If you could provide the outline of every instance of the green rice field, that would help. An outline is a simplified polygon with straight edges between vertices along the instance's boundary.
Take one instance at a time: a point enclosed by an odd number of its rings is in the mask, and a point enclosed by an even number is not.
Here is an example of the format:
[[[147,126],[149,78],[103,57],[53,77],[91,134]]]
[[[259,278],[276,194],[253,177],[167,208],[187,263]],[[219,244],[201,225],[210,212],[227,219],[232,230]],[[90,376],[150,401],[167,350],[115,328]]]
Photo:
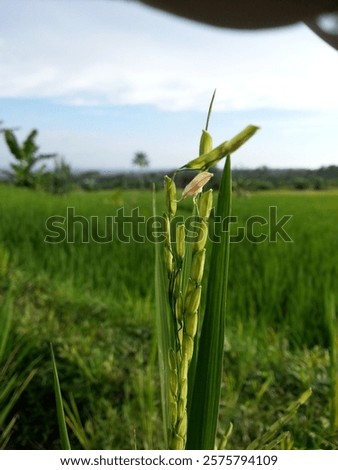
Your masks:
[[[0,344],[0,431],[4,449],[60,449],[49,344],[53,343],[68,420],[71,444],[74,449],[162,449],[164,444],[161,434],[161,414],[155,326],[154,271],[154,246],[149,219],[152,215],[152,192],[119,190],[96,192],[75,191],[62,197],[8,186],[0,185],[0,326],[4,338]],[[233,214],[238,220],[231,225],[232,237],[229,279],[227,325],[224,364],[224,382],[219,420],[221,431],[233,422],[233,431],[228,442],[228,449],[246,449],[252,441],[267,431],[305,390],[312,388],[312,395],[292,419],[281,427],[282,440],[273,448],[312,449],[338,449],[337,319],[335,315],[338,297],[338,191],[268,191],[233,197]],[[7,373],[19,388],[28,376],[32,376],[2,422],[1,414],[11,400],[6,392]],[[163,195],[160,191],[156,197],[162,213],[164,206]],[[46,243],[46,236],[54,236],[57,243]],[[285,216],[285,222],[281,230],[277,223]],[[190,209],[189,202],[184,202],[183,211]],[[16,417],[7,433],[6,426]],[[106,233],[107,226],[111,227],[111,235]],[[65,224],[68,207],[68,228]]]

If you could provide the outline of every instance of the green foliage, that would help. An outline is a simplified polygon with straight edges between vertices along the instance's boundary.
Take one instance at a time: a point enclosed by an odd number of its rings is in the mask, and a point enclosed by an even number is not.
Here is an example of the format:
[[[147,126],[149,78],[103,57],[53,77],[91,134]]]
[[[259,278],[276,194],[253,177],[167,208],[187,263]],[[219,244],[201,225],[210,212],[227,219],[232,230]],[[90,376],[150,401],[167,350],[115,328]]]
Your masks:
[[[0,295],[0,449],[6,448],[17,421],[18,415],[14,410],[22,394],[33,378],[36,373],[36,358],[30,362],[27,362],[30,350],[30,344],[23,337],[18,335],[14,328],[14,313],[12,293],[12,287],[10,286],[5,294]],[[7,253],[0,245],[1,277],[9,275],[9,267]]]
[[[39,183],[42,188],[51,193],[59,195],[63,195],[69,192],[74,186],[73,179],[70,166],[67,164],[63,158],[58,158],[60,159],[55,159],[53,171],[49,171],[44,174],[40,179]]]
[[[82,425],[82,434],[68,430],[72,448],[106,449],[165,448],[162,430],[160,378],[153,364],[155,300],[153,294],[154,245],[150,243],[95,243],[82,244],[78,238],[72,245],[65,242],[54,245],[44,243],[46,219],[54,214],[65,216],[67,206],[75,207],[77,215],[98,215],[100,228],[104,229],[104,216],[115,215],[118,208],[124,205],[127,215],[137,206],[145,217],[151,216],[151,191],[72,192],[62,198],[8,186],[0,185],[0,243],[3,248],[0,257],[0,310],[12,310],[11,335],[8,341],[9,351],[24,337],[27,351],[15,369],[23,381],[38,366],[38,370],[6,418],[6,427],[18,415],[5,448],[20,449],[60,449],[48,343],[53,342],[64,399],[74,414],[73,397]],[[330,335],[326,320],[328,312],[332,310],[332,294],[338,290],[338,242],[335,219],[337,192],[271,192],[253,194],[246,198],[234,196],[232,211],[243,225],[251,214],[267,217],[269,206],[278,206],[278,217],[288,214],[294,215],[287,228],[294,242],[232,243],[229,267],[229,283],[224,364],[224,386],[221,392],[218,441],[222,440],[231,421],[234,427],[226,446],[231,449],[244,449],[282,416],[288,406],[311,386],[313,392],[311,398],[283,428],[284,443],[276,443],[276,449],[292,444],[293,449],[336,449],[338,445],[337,431],[333,432],[330,423],[331,384]],[[192,212],[191,199],[180,202],[182,213],[186,215]],[[165,203],[158,197],[158,212],[163,213]],[[72,415],[65,406],[67,425]],[[143,427],[146,421],[151,428],[144,432]],[[7,292],[6,308],[2,307]],[[39,356],[40,360],[37,366],[33,363]],[[147,406],[153,396],[152,408]],[[141,225],[140,234],[147,229]]]
[[[335,302],[334,294],[330,294],[327,299],[326,306],[326,321],[329,334],[329,345],[330,367],[330,383],[331,387],[330,408],[330,423],[332,431],[335,432],[338,428],[338,323],[336,315]]]
[[[283,428],[295,415],[299,407],[303,405],[310,397],[312,393],[312,389],[308,389],[294,402],[290,404],[287,408],[285,412],[276,422],[272,424],[269,428],[263,435],[259,437],[254,440],[249,444],[248,449],[253,450],[271,449],[277,444],[281,434],[280,433]]]
[[[68,434],[64,411],[63,400],[59,381],[56,362],[52,345],[51,343],[50,348],[51,352],[52,366],[54,382],[54,386],[55,398],[56,402],[57,416],[59,427],[61,446],[62,450],[71,450]]]
[[[293,182],[294,189],[301,190],[308,189],[310,188],[310,184],[308,180],[306,178],[298,177],[294,179]]]
[[[330,410],[326,403],[330,395],[330,376],[329,355],[327,351],[319,347],[292,350],[286,338],[273,332],[255,331],[243,325],[242,331],[228,332],[225,356],[226,385],[223,389],[222,394],[220,420],[222,431],[229,420],[235,424],[229,440],[229,448],[247,448],[262,440],[265,435],[268,441],[263,445],[268,445],[276,439],[271,436],[271,431],[275,431],[277,437],[287,436],[292,442],[292,449],[313,449],[317,448],[330,449],[336,448],[338,435],[330,429]],[[296,415],[291,415],[285,420],[288,415],[287,408],[298,402],[299,397],[311,387],[312,395],[298,411]],[[282,449],[283,442],[275,442],[273,449]]]
[[[36,188],[38,182],[45,170],[45,166],[40,166],[37,171],[35,168],[38,162],[47,159],[54,158],[57,154],[38,154],[39,147],[37,146],[35,141],[38,133],[34,128],[20,146],[17,140],[13,130],[7,129],[3,130],[5,141],[11,153],[17,162],[9,164],[14,172],[15,185],[31,188]]]

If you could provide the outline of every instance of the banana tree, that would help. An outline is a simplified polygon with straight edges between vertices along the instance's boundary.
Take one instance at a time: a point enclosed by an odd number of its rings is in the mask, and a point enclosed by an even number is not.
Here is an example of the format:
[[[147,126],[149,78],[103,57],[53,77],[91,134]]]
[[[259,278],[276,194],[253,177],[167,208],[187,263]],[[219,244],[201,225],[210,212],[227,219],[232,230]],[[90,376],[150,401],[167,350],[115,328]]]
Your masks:
[[[39,179],[45,170],[45,165],[40,166],[37,170],[35,170],[37,163],[45,159],[55,158],[58,154],[38,154],[39,147],[37,146],[35,141],[38,133],[36,129],[32,130],[22,144],[20,145],[13,131],[9,129],[4,129],[3,132],[5,140],[9,150],[15,159],[16,163],[11,163],[10,165],[14,173],[10,175],[14,178],[16,186],[22,186],[31,188],[35,188]]]

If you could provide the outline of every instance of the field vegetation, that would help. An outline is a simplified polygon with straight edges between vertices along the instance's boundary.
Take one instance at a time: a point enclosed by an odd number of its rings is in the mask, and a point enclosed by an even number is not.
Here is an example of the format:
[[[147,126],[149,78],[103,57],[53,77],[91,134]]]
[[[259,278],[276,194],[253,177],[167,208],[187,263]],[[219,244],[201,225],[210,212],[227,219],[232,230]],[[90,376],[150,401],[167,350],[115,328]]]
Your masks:
[[[56,449],[60,447],[49,345],[53,344],[66,411],[72,449],[143,449],[162,448],[160,395],[155,328],[154,267],[154,244],[147,240],[143,243],[131,238],[129,244],[118,238],[116,234],[132,235],[137,227],[139,236],[147,235],[147,224],[137,224],[137,214],[149,218],[152,214],[152,193],[147,190],[74,191],[60,196],[2,184],[0,189],[0,447],[12,449]],[[234,236],[239,226],[248,231],[247,220],[254,215],[269,219],[269,207],[276,207],[279,221],[285,214],[293,217],[283,226],[290,239],[254,243],[246,238],[237,242],[233,236],[230,260],[224,374],[219,426],[223,432],[233,423],[233,431],[228,441],[228,449],[244,449],[265,432],[305,390],[311,387],[312,395],[281,431],[283,437],[273,448],[318,449],[337,449],[338,401],[336,360],[337,324],[335,313],[338,287],[338,190],[300,191],[275,190],[233,195],[233,213],[239,221],[231,227]],[[76,222],[63,227],[71,242],[46,243],[46,220],[52,216],[66,217],[68,208],[74,208]],[[105,233],[106,216],[116,216],[122,206],[126,215],[136,218],[122,227],[122,218],[113,220],[113,241],[97,244],[92,235]],[[253,226],[255,236],[269,232],[269,226]],[[191,212],[191,201],[181,203],[182,211]],[[158,195],[158,204],[164,212],[164,200]],[[87,225],[80,216],[91,220]]]

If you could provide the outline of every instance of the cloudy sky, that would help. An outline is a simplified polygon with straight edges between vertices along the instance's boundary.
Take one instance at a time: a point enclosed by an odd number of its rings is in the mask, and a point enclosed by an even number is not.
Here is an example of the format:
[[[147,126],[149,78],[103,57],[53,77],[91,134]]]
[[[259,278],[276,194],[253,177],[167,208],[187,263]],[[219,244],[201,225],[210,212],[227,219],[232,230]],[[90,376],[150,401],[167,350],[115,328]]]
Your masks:
[[[195,157],[210,98],[215,87],[217,94],[209,129],[216,144],[231,137],[249,124],[260,125],[261,131],[233,157],[235,167],[304,167],[315,168],[338,163],[338,53],[301,24],[286,28],[256,32],[223,30],[179,19],[131,2],[115,0],[0,0],[0,118],[5,126],[18,126],[18,139],[23,139],[33,127],[39,130],[38,142],[42,152],[58,152],[76,169],[96,168],[115,170],[130,167],[134,152],[146,152],[153,168],[174,168]],[[7,167],[10,158],[2,139],[0,145],[0,168]]]

